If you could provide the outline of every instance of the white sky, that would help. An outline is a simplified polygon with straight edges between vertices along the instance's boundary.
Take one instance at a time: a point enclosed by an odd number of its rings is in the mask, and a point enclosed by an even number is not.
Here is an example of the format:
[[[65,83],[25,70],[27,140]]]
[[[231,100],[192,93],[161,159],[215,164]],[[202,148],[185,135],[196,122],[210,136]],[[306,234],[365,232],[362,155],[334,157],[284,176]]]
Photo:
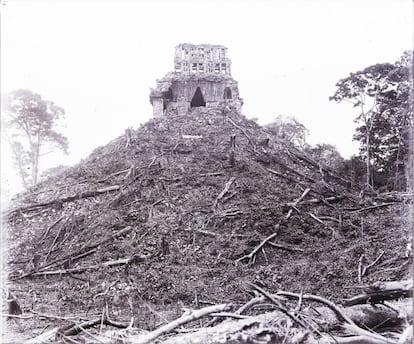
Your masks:
[[[413,8],[411,0],[301,0],[280,1],[252,0],[215,0],[197,1],[159,0],[117,1],[69,0],[31,1],[1,0],[2,4],[1,57],[1,84],[3,93],[20,88],[27,88],[54,102],[66,110],[66,126],[63,131],[70,141],[70,156],[50,156],[40,164],[44,168],[62,164],[74,164],[98,146],[103,145],[120,135],[129,126],[135,127],[151,118],[152,110],[149,100],[149,88],[155,86],[155,80],[173,69],[174,47],[181,42],[222,44],[228,47],[228,54],[232,62],[232,75],[239,83],[240,94],[244,101],[243,113],[248,117],[257,117],[262,125],[279,115],[293,116],[310,130],[309,143],[327,143],[335,145],[345,158],[357,152],[357,144],[352,142],[354,127],[355,110],[346,104],[337,104],[327,99],[334,93],[336,82],[350,73],[379,62],[395,62],[404,50],[412,49],[412,30]],[[3,188],[14,190],[17,182],[7,160],[7,152],[2,152]]]

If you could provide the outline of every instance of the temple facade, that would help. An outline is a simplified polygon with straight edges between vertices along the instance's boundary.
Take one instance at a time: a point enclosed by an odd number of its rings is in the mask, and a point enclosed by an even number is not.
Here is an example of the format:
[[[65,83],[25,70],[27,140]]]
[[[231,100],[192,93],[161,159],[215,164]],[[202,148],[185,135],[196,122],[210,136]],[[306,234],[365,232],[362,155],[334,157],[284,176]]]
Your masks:
[[[150,97],[150,101],[153,107],[153,116],[158,117],[170,114],[181,114],[190,113],[192,108],[203,107],[216,107],[220,105],[227,105],[235,107],[240,112],[243,101],[239,96],[238,85],[231,75],[231,62],[227,55],[227,48],[223,46],[206,44],[199,45],[187,44],[180,44],[175,48],[174,61],[174,72],[169,73],[157,82],[156,88],[151,90]]]

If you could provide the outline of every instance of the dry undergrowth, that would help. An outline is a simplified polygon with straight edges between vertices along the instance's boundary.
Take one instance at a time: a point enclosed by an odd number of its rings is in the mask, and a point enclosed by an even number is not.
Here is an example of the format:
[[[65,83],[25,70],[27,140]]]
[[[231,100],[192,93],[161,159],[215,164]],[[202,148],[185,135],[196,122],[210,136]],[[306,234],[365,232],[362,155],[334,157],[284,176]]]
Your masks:
[[[399,280],[407,276],[412,261],[406,256],[407,236],[407,213],[411,204],[407,195],[377,195],[373,192],[361,198],[360,187],[309,159],[293,147],[286,146],[274,137],[267,144],[268,133],[254,122],[224,108],[194,110],[192,114],[152,120],[135,131],[130,130],[106,146],[98,148],[86,159],[75,166],[62,171],[15,198],[13,208],[8,212],[10,288],[20,301],[25,312],[31,311],[56,315],[60,317],[77,316],[80,321],[102,315],[104,307],[113,320],[127,322],[134,318],[133,327],[150,330],[181,315],[181,307],[201,308],[206,305],[224,303],[243,304],[251,298],[245,287],[248,281],[273,291],[284,290],[318,294],[338,302],[357,293],[355,286],[381,280]],[[21,325],[28,337],[36,335],[52,319],[37,317],[17,326],[10,324],[18,332]],[[358,261],[361,268],[369,267],[364,274],[358,273]],[[231,143],[232,134],[236,136],[235,147]],[[272,234],[271,240],[262,242]],[[55,319],[56,324],[66,323]]]

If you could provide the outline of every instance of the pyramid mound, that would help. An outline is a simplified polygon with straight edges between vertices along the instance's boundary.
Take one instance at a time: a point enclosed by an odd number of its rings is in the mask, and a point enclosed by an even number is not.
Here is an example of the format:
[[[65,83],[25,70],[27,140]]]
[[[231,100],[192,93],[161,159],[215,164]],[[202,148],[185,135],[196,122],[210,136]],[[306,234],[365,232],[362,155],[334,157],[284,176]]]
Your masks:
[[[383,251],[399,265],[405,258],[406,234],[402,223],[406,210],[400,203],[373,210],[376,216],[368,216],[357,210],[374,204],[376,196],[361,199],[359,188],[340,176],[310,159],[295,148],[284,144],[253,121],[247,119],[228,106],[213,108],[195,107],[190,114],[169,116],[153,119],[136,130],[127,130],[124,135],[95,151],[77,165],[60,172],[15,199],[14,208],[8,212],[10,247],[10,278],[12,286],[19,286],[22,299],[29,300],[29,288],[37,292],[37,309],[50,310],[63,305],[67,313],[91,310],[99,312],[106,303],[116,317],[127,319],[146,302],[165,309],[167,305],[200,303],[243,302],[248,298],[244,286],[247,281],[264,285],[272,290],[282,289],[317,293],[334,299],[347,296],[347,287],[357,284],[357,262],[362,253],[371,262]],[[402,268],[386,272],[381,276],[387,279],[400,279],[407,272]],[[135,315],[136,322],[148,325],[148,312]],[[273,234],[272,240],[249,256],[265,238]]]

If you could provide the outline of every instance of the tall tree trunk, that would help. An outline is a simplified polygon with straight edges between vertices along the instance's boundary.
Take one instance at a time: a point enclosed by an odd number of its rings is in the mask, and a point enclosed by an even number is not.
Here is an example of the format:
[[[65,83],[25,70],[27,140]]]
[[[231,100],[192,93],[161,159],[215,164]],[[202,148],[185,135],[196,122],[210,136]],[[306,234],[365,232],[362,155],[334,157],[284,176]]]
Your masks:
[[[414,171],[413,156],[413,149],[414,145],[413,134],[413,129],[411,125],[408,129],[408,150],[407,159],[404,163],[405,170],[406,184],[406,190],[408,191],[412,191],[413,189],[413,175]]]
[[[399,172],[400,156],[402,140],[402,137],[401,132],[399,132],[398,141],[397,156],[396,154],[395,168],[394,181],[393,190],[397,190],[399,179]]]
[[[366,127],[366,131],[367,129],[366,136],[366,184],[369,185],[370,185],[370,144],[369,131],[367,125]]]
[[[33,185],[37,184],[38,175],[39,165],[40,147],[40,135],[38,135],[37,140],[37,144],[36,142],[34,153],[33,151],[34,156],[33,167],[32,173],[33,171],[32,177],[33,175],[32,183],[33,181]]]
[[[28,186],[25,175],[23,159],[21,155],[24,152],[21,152],[19,153],[16,148],[15,143],[10,140],[10,138],[8,138],[9,140],[9,144],[12,150],[15,160],[17,164],[19,174],[22,182],[25,189],[27,189]]]
[[[38,132],[37,137],[37,142],[34,144],[32,150],[31,148],[32,154],[32,185],[38,184],[37,183],[37,179],[39,172],[39,164],[40,148],[40,144],[41,138],[40,140],[40,135]]]
[[[31,161],[31,185],[33,186],[35,183],[35,170],[36,166],[34,165],[36,165],[35,158],[32,152]]]
[[[364,111],[365,99],[363,98],[360,100],[361,116],[363,119],[365,126],[366,131],[365,135],[366,141],[365,143],[366,147],[366,185],[368,186],[372,185],[370,183],[371,178],[370,167],[370,135],[372,127],[372,117],[370,122],[367,116],[367,114],[371,111],[365,112],[365,109]]]

